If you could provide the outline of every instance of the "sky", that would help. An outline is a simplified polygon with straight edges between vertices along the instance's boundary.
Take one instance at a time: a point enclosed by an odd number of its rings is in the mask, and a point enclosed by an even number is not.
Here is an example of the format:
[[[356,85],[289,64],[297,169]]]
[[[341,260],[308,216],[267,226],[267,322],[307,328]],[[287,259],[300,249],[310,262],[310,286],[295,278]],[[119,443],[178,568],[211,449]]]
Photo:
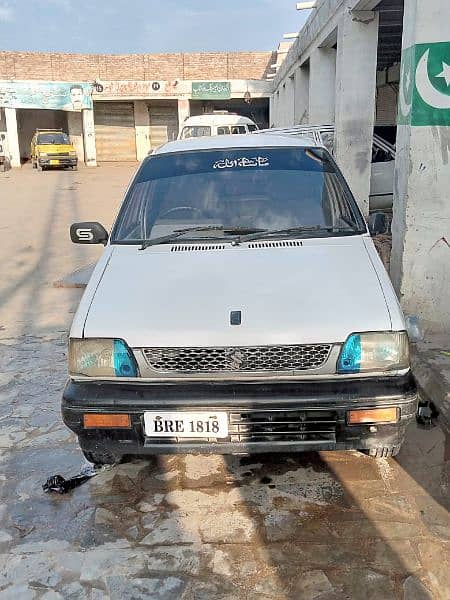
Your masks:
[[[197,0],[0,0],[0,50],[43,51],[90,53],[142,53],[220,51],[271,50],[276,48],[284,33],[298,31],[306,19],[306,11],[298,12],[295,8],[295,0]]]

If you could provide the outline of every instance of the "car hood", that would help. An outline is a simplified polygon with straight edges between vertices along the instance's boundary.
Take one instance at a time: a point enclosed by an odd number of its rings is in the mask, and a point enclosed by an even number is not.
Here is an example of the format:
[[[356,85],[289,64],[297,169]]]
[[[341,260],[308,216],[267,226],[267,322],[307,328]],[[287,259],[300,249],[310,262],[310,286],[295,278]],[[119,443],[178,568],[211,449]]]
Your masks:
[[[342,238],[303,240],[302,245],[284,248],[280,242],[247,243],[237,246],[227,244],[211,249],[212,245],[165,245],[153,246],[141,251],[135,246],[112,246],[110,259],[94,295],[84,326],[84,337],[112,337],[125,339],[131,347],[177,347],[321,343],[343,342],[351,332],[391,330],[391,320],[381,285],[361,236]],[[242,325],[230,325],[230,311],[242,311]]]

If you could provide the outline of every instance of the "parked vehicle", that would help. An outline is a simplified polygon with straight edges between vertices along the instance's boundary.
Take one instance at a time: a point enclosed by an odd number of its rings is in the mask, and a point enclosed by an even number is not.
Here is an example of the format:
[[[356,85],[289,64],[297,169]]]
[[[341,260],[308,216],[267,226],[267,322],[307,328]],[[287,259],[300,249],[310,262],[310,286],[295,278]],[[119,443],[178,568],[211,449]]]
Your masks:
[[[2,172],[8,169],[10,165],[9,162],[10,164],[9,158],[7,154],[6,141],[6,137],[4,133],[3,133],[1,134],[0,135],[0,172]]]
[[[400,449],[406,428],[417,412],[417,393],[411,373],[405,320],[388,276],[375,249],[368,228],[343,177],[327,149],[305,137],[265,134],[211,137],[166,143],[144,160],[132,180],[110,236],[99,222],[73,223],[70,236],[74,243],[106,245],[88,285],[71,326],[69,346],[69,379],[61,400],[64,423],[77,434],[85,456],[94,463],[110,463],[126,455],[169,453],[246,453],[284,451],[360,449],[376,457],[395,455]],[[383,214],[372,215],[368,224],[373,234],[384,231]]]
[[[395,146],[384,139],[379,135],[376,132],[373,137],[372,162],[369,204],[370,211],[383,210],[391,210],[393,203],[393,193],[395,162]],[[334,142],[335,130],[333,125],[301,125],[289,128],[274,128],[267,130],[261,130],[257,133],[272,133],[278,135],[288,135],[312,137],[317,144],[325,146],[334,156]]]
[[[31,142],[31,156],[32,166],[39,171],[52,167],[70,167],[76,171],[78,162],[77,153],[69,138],[69,136],[60,129],[36,129]]]
[[[194,137],[251,133],[258,129],[257,125],[249,118],[225,111],[216,111],[216,112],[199,116],[188,117],[184,122],[178,136],[178,139],[186,139]]]

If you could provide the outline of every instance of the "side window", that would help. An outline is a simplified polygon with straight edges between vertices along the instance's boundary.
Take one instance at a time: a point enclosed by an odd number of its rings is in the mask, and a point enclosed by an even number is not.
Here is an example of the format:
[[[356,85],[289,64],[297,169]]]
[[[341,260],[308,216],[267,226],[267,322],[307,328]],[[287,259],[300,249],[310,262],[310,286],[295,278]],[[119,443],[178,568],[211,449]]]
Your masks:
[[[245,126],[241,125],[231,126],[231,134],[245,134],[246,132]]]
[[[257,130],[257,126],[253,124],[248,124],[248,128],[249,132],[253,132]]]
[[[217,127],[217,135],[226,135],[230,134],[230,128],[227,126],[219,126],[221,127]]]

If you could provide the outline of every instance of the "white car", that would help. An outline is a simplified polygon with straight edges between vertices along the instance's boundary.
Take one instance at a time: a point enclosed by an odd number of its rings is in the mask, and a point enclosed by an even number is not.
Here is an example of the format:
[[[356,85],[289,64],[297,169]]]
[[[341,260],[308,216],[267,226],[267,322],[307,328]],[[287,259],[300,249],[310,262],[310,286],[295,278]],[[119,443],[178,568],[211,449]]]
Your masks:
[[[110,236],[98,222],[73,223],[70,236],[75,243],[106,245],[82,298],[71,329],[69,347],[69,379],[62,398],[62,419],[77,434],[86,458],[97,464],[116,461],[127,455],[167,453],[244,453],[284,451],[361,449],[375,456],[396,455],[417,407],[417,391],[411,374],[405,320],[388,276],[378,256],[366,224],[340,172],[328,151],[310,139],[269,134],[210,137],[166,143],[145,159],[132,180]],[[370,227],[375,234],[380,215],[373,215]]]
[[[237,135],[241,134],[252,133],[258,130],[257,125],[249,118],[225,111],[216,111],[210,114],[188,117],[183,123],[177,139],[186,139],[205,136],[228,135]]]
[[[370,185],[369,208],[371,212],[379,210],[383,211],[392,210],[393,202],[393,194],[395,163],[395,158],[396,154],[395,147],[379,135],[375,133],[373,137],[372,154],[371,180]],[[269,133],[277,135],[304,136],[314,139],[317,144],[325,146],[333,156],[335,144],[334,140],[335,134],[335,130],[333,125],[300,125],[289,128],[274,128],[266,130],[261,130],[256,133]]]

